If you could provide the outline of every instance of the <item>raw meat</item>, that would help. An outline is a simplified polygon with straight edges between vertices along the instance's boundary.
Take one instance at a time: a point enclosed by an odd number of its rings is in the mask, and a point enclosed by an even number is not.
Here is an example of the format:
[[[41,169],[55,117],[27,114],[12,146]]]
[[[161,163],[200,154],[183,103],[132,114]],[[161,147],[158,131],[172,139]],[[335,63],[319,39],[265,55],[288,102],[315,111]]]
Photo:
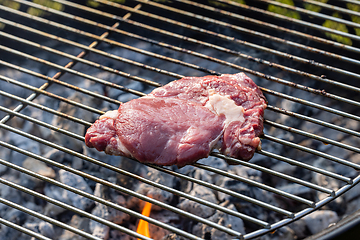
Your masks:
[[[253,81],[242,72],[234,75],[226,74],[220,76],[188,77],[175,81],[156,89],[145,97],[133,100],[121,105],[118,110],[108,112],[99,118],[88,130],[85,137],[87,147],[93,147],[108,154],[128,156],[143,162],[161,165],[176,165],[180,167],[208,156],[211,151],[215,148],[226,155],[245,160],[249,160],[260,145],[260,135],[263,129],[263,116],[266,106],[266,102],[262,93]]]

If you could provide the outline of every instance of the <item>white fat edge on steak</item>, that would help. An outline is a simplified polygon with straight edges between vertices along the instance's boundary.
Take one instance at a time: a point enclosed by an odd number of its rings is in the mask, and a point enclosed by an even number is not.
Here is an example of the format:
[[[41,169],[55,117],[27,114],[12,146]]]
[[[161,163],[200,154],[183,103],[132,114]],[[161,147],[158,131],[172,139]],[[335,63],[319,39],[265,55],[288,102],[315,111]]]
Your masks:
[[[99,117],[100,120],[104,118],[108,118],[115,119],[118,115],[118,110],[111,110],[113,111],[108,111],[104,114]]]
[[[223,130],[219,136],[214,140],[210,143],[210,149],[220,149],[222,144],[220,140],[223,135],[223,132],[231,122],[236,121],[243,122],[245,121],[244,114],[244,107],[236,105],[235,101],[231,99],[229,95],[222,95],[218,93],[213,89],[209,89],[209,98],[204,107],[208,108],[211,111],[218,115],[224,115],[225,119],[224,123]]]
[[[115,139],[118,147],[114,148],[109,145],[106,147],[105,152],[106,153],[112,155],[124,155],[133,157],[131,153],[122,143],[117,134],[116,133],[114,137]],[[113,111],[108,111],[104,114],[99,117],[100,120],[105,118],[116,119],[118,115],[118,110],[111,110]]]

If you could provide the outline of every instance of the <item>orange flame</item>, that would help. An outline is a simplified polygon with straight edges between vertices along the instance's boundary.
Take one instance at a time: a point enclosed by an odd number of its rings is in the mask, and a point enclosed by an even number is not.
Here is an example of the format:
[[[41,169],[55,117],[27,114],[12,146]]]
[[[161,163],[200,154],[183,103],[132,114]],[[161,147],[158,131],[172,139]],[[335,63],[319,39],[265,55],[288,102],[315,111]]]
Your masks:
[[[138,224],[137,230],[137,234],[138,233],[146,237],[148,237],[150,238],[149,226],[148,222],[142,219],[141,218]],[[142,212],[142,215],[149,217],[150,216],[150,212],[151,210],[152,204],[148,202],[146,202]],[[138,240],[140,240],[139,238]]]

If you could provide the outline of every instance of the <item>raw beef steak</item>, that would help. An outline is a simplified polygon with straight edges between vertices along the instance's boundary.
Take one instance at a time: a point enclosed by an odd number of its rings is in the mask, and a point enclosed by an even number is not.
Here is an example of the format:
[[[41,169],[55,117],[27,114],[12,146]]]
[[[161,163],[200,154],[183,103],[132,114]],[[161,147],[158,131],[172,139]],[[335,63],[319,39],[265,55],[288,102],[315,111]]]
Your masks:
[[[252,80],[243,73],[233,75],[225,74],[220,76],[188,77],[175,81],[156,89],[145,97],[133,100],[121,105],[117,111],[109,111],[98,119],[88,130],[85,137],[86,146],[114,155],[121,155],[135,158],[141,162],[154,163],[160,165],[176,165],[180,167],[208,156],[212,149],[217,148],[223,153],[229,156],[245,160],[249,160],[253,155],[260,142],[259,136],[263,129],[263,116],[266,106],[266,102],[262,93]]]

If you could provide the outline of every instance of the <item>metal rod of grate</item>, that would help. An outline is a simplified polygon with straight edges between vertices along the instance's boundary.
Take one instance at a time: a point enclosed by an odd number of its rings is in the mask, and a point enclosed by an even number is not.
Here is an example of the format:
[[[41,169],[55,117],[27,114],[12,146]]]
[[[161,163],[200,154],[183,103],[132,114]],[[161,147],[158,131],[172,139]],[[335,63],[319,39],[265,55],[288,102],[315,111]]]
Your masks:
[[[0,59],[0,111],[1,115],[0,128],[5,140],[0,141],[0,148],[40,161],[55,169],[62,169],[82,178],[112,189],[126,196],[151,203],[178,216],[224,233],[232,238],[251,239],[273,231],[318,209],[349,190],[359,182],[360,178],[357,174],[347,175],[313,163],[318,158],[355,171],[360,169],[360,164],[348,160],[348,156],[360,153],[360,149],[352,141],[339,141],[360,138],[359,129],[350,125],[339,125],[337,121],[360,121],[358,113],[360,102],[355,96],[360,92],[359,86],[353,85],[351,81],[333,80],[331,76],[340,76],[357,81],[360,77],[358,69],[360,62],[352,53],[360,53],[358,45],[351,46],[311,34],[281,26],[284,21],[349,38],[355,42],[360,39],[357,35],[327,28],[317,24],[291,18],[253,6],[222,0],[215,6],[184,0],[162,3],[143,0],[132,1],[121,4],[103,0],[96,0],[93,6],[61,0],[52,1],[62,5],[61,10],[22,0],[14,0],[21,8],[0,5],[0,11],[4,13],[0,19],[0,51],[8,57]],[[321,199],[310,199],[276,187],[266,182],[237,174],[234,168],[221,169],[203,162],[192,164],[193,169],[259,189],[266,195],[275,195],[292,201],[303,207],[295,211],[282,206],[270,204],[261,198],[216,184],[208,179],[187,174],[176,169],[148,164],[142,166],[183,182],[199,185],[214,192],[236,199],[235,204],[244,202],[269,213],[278,213],[277,220],[264,218],[223,205],[147,178],[138,173],[104,162],[101,156],[91,154],[64,143],[68,141],[83,145],[84,137],[77,129],[85,129],[91,125],[92,117],[84,118],[73,111],[64,111],[59,105],[66,104],[82,110],[89,116],[104,114],[107,109],[99,109],[89,101],[84,101],[70,97],[71,93],[105,102],[107,107],[117,106],[123,102],[122,98],[114,98],[109,92],[125,93],[133,97],[144,96],[148,91],[174,79],[182,78],[188,71],[198,76],[204,73],[218,75],[233,70],[246,72],[258,79],[260,88],[269,100],[265,123],[265,133],[262,137],[263,147],[256,154],[277,163],[284,163],[305,171],[332,179],[340,188],[334,188],[309,181],[306,177],[280,172],[261,162],[247,162],[214,152],[210,155],[220,161],[225,160],[243,167],[326,195]],[[48,151],[53,149],[112,172],[117,176],[122,175],[151,187],[243,221],[255,225],[250,232],[239,231],[214,219],[209,219],[138,191],[112,182],[102,174],[93,175],[45,156],[38,152],[18,146],[15,140],[7,141],[9,135],[22,137]],[[15,172],[19,172],[37,179],[45,185],[53,185],[120,212],[128,214],[132,220],[142,219],[160,228],[188,239],[203,239],[204,236],[152,217],[141,215],[137,209],[124,206],[21,166],[11,162],[12,154],[0,155],[0,164]],[[0,177],[0,183],[27,195],[31,195],[78,215],[138,239],[148,239],[123,224],[118,224],[89,212],[7,179],[5,175]],[[72,226],[4,198],[0,198],[1,203],[78,235],[91,239],[102,239],[91,233]],[[359,23],[349,21],[272,1],[259,1],[356,28]],[[347,153],[340,156],[333,152],[328,153],[309,144],[277,136],[283,132],[336,147]],[[19,120],[51,132],[51,136],[62,137],[67,140],[57,142],[21,127]],[[15,225],[0,215],[0,223],[30,236],[40,239],[48,238],[19,224]],[[268,16],[280,21],[276,24],[240,14],[222,4]],[[308,0],[303,2],[357,16],[357,12]],[[38,116],[50,115],[54,118],[66,119],[74,128],[62,126]],[[271,31],[303,37],[306,43],[298,39],[286,40]],[[244,26],[238,22],[249,23],[271,29],[270,33]],[[281,50],[268,45],[257,39],[264,39],[275,44],[283,44],[291,49]],[[328,131],[335,131],[341,138],[319,134],[323,127]],[[126,81],[141,83],[144,87],[134,89]],[[291,149],[295,154],[284,155],[279,149]],[[310,116],[300,109],[310,109],[318,115]],[[308,54],[313,54],[324,63],[307,58]],[[314,81],[330,90],[319,90]],[[37,9],[40,13],[36,17],[29,9]],[[323,45],[308,46],[307,40]],[[340,52],[328,46],[336,47],[348,52]],[[285,100],[292,103],[288,109],[284,104]],[[124,14],[114,14],[112,8]],[[297,159],[297,153],[306,157]],[[134,159],[127,159],[133,163],[138,164]],[[80,49],[81,54],[72,54]],[[300,79],[299,83],[289,79]],[[49,106],[46,101],[56,103]],[[288,118],[293,121],[279,121]],[[334,87],[342,90],[335,92]]]

